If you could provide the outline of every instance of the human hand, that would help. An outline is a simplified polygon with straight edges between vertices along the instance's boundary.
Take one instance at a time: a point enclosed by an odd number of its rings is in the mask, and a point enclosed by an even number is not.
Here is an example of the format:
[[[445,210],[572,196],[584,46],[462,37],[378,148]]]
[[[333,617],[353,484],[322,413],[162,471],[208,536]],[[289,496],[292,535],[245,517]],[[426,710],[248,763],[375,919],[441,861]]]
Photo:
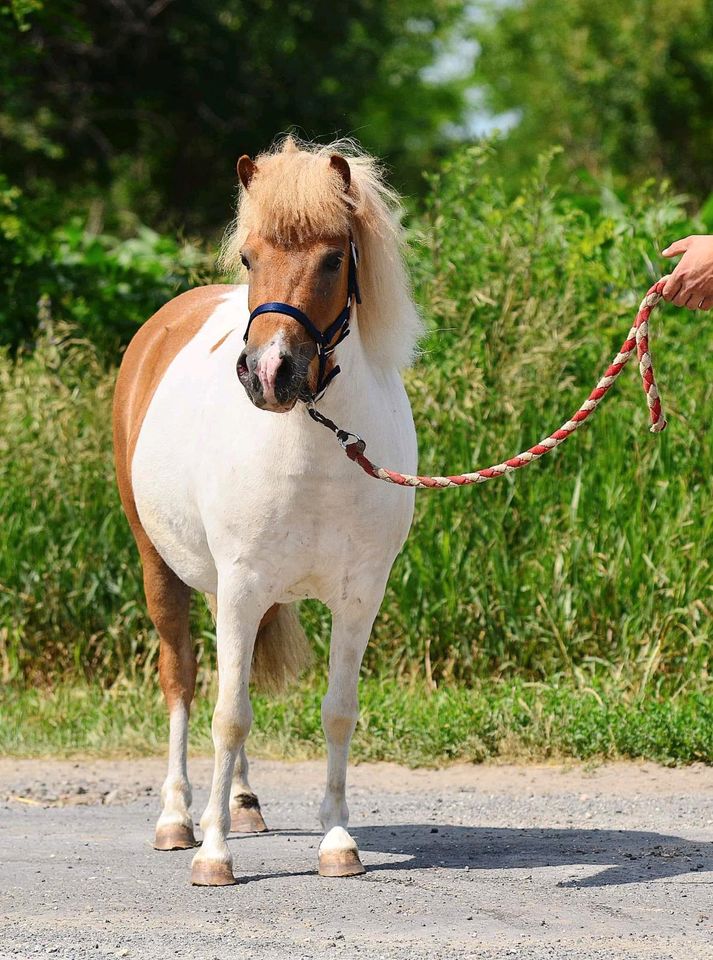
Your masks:
[[[668,278],[662,292],[664,299],[682,307],[707,310],[713,308],[713,236],[701,235],[693,235],[674,242],[661,253],[666,257],[684,255]]]

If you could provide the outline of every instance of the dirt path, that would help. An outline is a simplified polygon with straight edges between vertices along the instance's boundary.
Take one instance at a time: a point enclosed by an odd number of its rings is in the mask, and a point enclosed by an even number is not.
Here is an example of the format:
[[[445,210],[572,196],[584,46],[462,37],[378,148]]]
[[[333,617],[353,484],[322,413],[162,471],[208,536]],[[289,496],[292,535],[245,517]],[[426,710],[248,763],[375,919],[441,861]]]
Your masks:
[[[438,771],[408,771],[392,765],[363,765],[352,769],[350,797],[352,827],[368,871],[365,877],[342,881],[321,879],[314,872],[319,836],[316,817],[324,778],[323,763],[254,762],[252,779],[272,833],[231,839],[240,883],[232,888],[195,889],[188,882],[191,852],[156,854],[150,845],[164,763],[160,760],[59,762],[0,760],[0,804],[4,821],[0,849],[0,957],[101,957],[287,960],[294,958],[499,958],[597,960],[627,958],[712,959],[713,953],[713,768],[666,770],[647,764],[612,764],[593,771],[547,767],[454,767]],[[205,802],[211,762],[201,758],[191,762],[196,812]]]

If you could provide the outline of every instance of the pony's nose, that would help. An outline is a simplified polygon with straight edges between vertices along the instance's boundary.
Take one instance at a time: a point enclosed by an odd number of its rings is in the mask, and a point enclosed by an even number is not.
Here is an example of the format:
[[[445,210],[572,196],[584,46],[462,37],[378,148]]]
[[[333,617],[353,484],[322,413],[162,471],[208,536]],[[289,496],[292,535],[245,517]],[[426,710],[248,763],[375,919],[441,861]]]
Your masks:
[[[239,378],[241,381],[249,374],[247,349],[243,349],[238,359],[236,368]]]
[[[295,400],[301,386],[301,381],[306,374],[306,363],[300,363],[284,345],[270,344],[261,351],[246,347],[239,356],[236,367],[239,380],[252,400],[259,406],[286,406]]]
[[[286,380],[289,380],[291,373],[288,353],[283,344],[279,342],[272,342],[267,345],[258,358],[255,367],[255,371],[260,382],[264,399],[268,404],[276,404],[278,400],[277,393],[279,380],[279,386],[284,387]]]

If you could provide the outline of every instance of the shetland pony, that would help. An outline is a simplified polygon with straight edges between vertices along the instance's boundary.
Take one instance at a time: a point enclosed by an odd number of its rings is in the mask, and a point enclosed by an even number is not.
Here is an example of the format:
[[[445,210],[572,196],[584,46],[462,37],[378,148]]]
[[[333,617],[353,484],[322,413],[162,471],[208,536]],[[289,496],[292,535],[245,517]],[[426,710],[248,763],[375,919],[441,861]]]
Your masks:
[[[319,814],[324,833],[319,849],[319,873],[325,876],[349,876],[364,872],[356,845],[349,833],[345,793],[349,746],[358,716],[358,673],[393,561],[406,539],[413,515],[413,492],[373,482],[338,452],[332,437],[309,419],[307,402],[323,391],[319,412],[368,435],[373,454],[413,474],[417,457],[414,425],[399,371],[411,360],[420,329],[403,262],[398,200],[384,183],[375,160],[343,142],[327,146],[302,145],[289,138],[254,161],[242,156],[237,166],[241,185],[235,222],[226,235],[221,256],[226,271],[239,270],[247,284],[203,286],[175,297],[146,322],[133,339],[121,364],[114,401],[115,461],[120,497],[140,552],[148,611],[160,637],[159,678],[170,715],[169,759],[154,843],[159,851],[195,847],[186,756],[189,711],[195,688],[196,659],[188,629],[191,591],[204,592],[215,614],[219,688],[212,724],[215,764],[209,801],[201,819],[202,843],[193,858],[191,880],[199,886],[235,883],[232,857],[226,839],[229,832],[266,830],[257,798],[249,783],[245,745],[252,719],[249,680],[275,688],[297,675],[309,653],[294,605],[303,598],[316,598],[331,608],[332,620],[328,689],[321,708],[328,753],[326,790]]]

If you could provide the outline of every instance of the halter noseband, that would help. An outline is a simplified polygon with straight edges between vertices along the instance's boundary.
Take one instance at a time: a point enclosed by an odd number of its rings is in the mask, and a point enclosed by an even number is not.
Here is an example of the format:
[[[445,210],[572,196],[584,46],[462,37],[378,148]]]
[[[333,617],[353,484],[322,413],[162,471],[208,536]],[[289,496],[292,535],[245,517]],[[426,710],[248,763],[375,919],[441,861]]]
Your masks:
[[[328,360],[336,348],[349,334],[349,325],[352,303],[362,303],[357,280],[357,251],[350,233],[349,244],[348,286],[346,304],[332,324],[325,331],[320,331],[303,311],[293,305],[278,301],[266,302],[256,307],[250,314],[243,341],[247,342],[252,323],[255,318],[266,313],[281,313],[299,322],[316,344],[318,361],[318,372],[316,389],[309,399],[312,404],[322,397],[327,387],[340,371],[340,367],[336,364],[327,374],[326,369]]]

